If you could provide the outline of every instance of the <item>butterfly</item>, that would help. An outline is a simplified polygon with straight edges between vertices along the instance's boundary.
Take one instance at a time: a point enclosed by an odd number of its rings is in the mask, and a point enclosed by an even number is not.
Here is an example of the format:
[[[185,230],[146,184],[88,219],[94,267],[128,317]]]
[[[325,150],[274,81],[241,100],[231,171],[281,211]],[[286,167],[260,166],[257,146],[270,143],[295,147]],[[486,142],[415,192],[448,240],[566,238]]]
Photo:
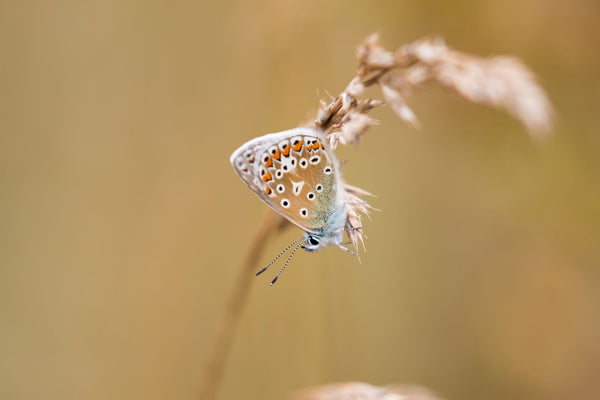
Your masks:
[[[244,144],[231,155],[230,161],[235,171],[248,187],[253,192],[272,209],[304,231],[304,236],[293,242],[285,249],[268,265],[255,275],[262,273],[294,245],[296,246],[280,272],[271,283],[271,285],[277,280],[299,247],[308,252],[314,252],[328,245],[334,245],[352,254],[357,255],[343,245],[343,236],[348,216],[348,206],[345,196],[344,183],[341,177],[339,164],[324,134],[320,130],[309,128],[296,128],[281,132],[268,134],[254,139]]]

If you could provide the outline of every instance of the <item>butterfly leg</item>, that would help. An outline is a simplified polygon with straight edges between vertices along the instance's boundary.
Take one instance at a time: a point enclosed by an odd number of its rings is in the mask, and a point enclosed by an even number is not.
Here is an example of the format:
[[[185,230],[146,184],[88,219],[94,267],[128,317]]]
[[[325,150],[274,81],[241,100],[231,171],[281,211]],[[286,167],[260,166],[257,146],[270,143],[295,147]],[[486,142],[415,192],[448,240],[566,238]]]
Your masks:
[[[356,253],[350,250],[341,244],[339,244],[338,247],[345,251],[346,252],[347,252],[357,257],[359,257],[360,256]],[[348,243],[343,243],[346,244]]]

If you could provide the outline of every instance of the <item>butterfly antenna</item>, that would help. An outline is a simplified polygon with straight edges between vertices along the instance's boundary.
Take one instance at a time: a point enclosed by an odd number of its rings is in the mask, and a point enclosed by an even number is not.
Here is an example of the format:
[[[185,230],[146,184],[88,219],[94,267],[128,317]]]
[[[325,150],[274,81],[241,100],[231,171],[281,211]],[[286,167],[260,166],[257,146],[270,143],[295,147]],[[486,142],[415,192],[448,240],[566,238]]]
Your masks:
[[[295,244],[301,240],[305,238],[303,237],[301,237],[293,242],[289,245],[277,256],[265,267],[256,273],[255,276],[257,276],[264,272],[267,269],[274,263],[286,252]]]
[[[300,243],[295,247],[286,261],[283,267],[273,280],[270,282],[270,286],[274,286],[273,285],[278,279],[282,273],[283,273],[287,266],[290,261],[300,246],[305,243],[305,241]]]

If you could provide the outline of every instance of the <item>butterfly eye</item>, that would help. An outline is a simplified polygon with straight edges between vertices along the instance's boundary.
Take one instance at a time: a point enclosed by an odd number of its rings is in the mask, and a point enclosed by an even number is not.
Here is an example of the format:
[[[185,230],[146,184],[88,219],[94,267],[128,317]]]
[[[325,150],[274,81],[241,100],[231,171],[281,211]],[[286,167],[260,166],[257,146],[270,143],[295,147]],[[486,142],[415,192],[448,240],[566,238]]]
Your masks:
[[[324,173],[327,175],[330,175],[332,172],[332,168],[329,166],[328,166],[324,169]]]
[[[312,236],[308,238],[308,241],[309,245],[313,246],[317,246],[319,243],[319,241],[313,237]]]

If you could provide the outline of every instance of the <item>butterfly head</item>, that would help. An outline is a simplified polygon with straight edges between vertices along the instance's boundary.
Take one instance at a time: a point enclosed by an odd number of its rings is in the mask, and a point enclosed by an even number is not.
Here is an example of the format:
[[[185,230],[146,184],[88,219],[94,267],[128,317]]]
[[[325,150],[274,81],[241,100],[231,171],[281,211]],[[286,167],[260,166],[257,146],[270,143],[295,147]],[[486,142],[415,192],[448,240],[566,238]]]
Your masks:
[[[323,239],[318,235],[306,232],[305,235],[304,245],[302,247],[305,251],[310,252],[314,252],[320,249],[326,245],[326,244],[323,243]]]
[[[342,241],[342,232],[328,233],[317,233],[305,232],[302,248],[306,251],[311,253],[316,251],[326,246],[331,245],[339,246]]]

